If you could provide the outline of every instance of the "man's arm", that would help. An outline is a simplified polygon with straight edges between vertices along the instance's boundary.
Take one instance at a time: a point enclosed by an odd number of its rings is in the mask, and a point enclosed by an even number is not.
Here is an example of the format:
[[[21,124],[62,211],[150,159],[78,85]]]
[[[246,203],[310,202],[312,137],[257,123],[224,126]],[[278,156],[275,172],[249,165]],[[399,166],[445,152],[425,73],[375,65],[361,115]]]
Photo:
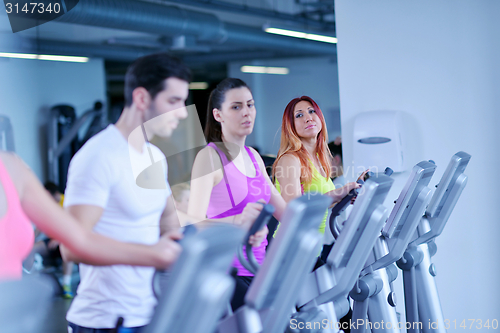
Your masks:
[[[146,245],[120,242],[98,234],[91,230],[102,214],[102,208],[86,211],[83,205],[73,207],[71,210],[75,217],[62,209],[45,190],[36,177],[24,164],[18,163],[17,167],[23,170],[23,181],[20,199],[23,210],[31,221],[39,228],[50,237],[56,239],[62,243],[61,252],[65,260],[76,261],[96,265],[112,265],[116,264],[146,266],[153,266],[159,268],[169,267],[176,259],[180,251],[180,246],[168,238],[178,238],[182,235],[169,234],[169,237],[162,237],[159,242],[152,246]]]
[[[91,232],[101,217],[104,210],[102,207],[91,205],[74,205],[66,208],[66,211],[75,218],[84,229]],[[70,251],[67,247],[61,246],[61,253],[66,261],[69,261],[85,263],[85,261],[79,256]]]
[[[189,224],[186,222],[182,224],[182,220],[186,220],[187,215],[182,214],[186,216],[184,218],[180,216],[182,212],[176,210],[172,194],[167,198],[167,202],[164,210],[160,218],[160,235],[166,234],[172,231],[178,230],[182,226]]]

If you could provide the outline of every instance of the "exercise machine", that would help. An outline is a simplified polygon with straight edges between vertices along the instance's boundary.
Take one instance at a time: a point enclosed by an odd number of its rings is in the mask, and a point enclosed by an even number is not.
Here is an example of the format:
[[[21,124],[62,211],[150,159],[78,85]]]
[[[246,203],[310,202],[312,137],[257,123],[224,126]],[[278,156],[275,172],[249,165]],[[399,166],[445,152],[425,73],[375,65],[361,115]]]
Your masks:
[[[91,110],[85,112],[81,117],[77,119],[74,108],[68,105],[57,105],[51,108],[49,121],[47,127],[48,163],[48,180],[58,184],[62,192],[66,185],[68,168],[71,159],[81,146],[92,136],[97,133],[107,125],[106,113],[101,102],[96,102]],[[80,129],[90,120],[92,120],[82,140],[79,140],[78,135]]]
[[[356,284],[349,294],[354,301],[352,322],[356,323],[351,331],[363,333],[370,330],[374,332],[386,332],[399,333],[402,327],[395,308],[396,304],[396,299],[392,283],[397,277],[398,271],[394,263],[401,258],[413,236],[420,220],[431,198],[431,190],[428,186],[437,166],[432,162],[423,161],[414,166],[406,183],[398,198],[381,234],[377,240],[370,256]]]
[[[222,317],[234,290],[235,281],[228,273],[237,248],[241,244],[245,233],[243,229],[228,224],[217,224],[197,232],[186,234],[181,243],[183,249],[177,261],[172,268],[164,284],[154,316],[144,332],[149,333],[186,333],[205,333],[214,331],[218,320]]]
[[[418,323],[408,328],[408,333],[419,333],[421,329],[425,332],[431,332],[445,333],[444,320],[434,277],[436,273],[435,265],[431,261],[431,257],[436,254],[437,248],[434,241],[442,232],[467,182],[467,177],[464,172],[472,156],[462,151],[453,155],[434,193],[424,216],[420,219],[415,238],[409,245],[403,256],[396,264],[403,270],[403,275],[406,309],[406,320],[410,323]],[[436,324],[431,327],[429,323]]]
[[[350,214],[335,242],[327,258],[327,263],[309,274],[299,301],[299,311],[294,314],[287,332],[300,332],[304,329],[308,332],[339,332],[338,319],[344,316],[349,311],[349,303],[347,299],[347,295],[354,285],[369,256],[382,227],[388,216],[388,212],[383,203],[393,183],[393,179],[385,175],[375,175],[367,180],[364,184],[354,203]]]
[[[42,275],[34,277],[25,277],[21,280],[15,281],[4,281],[0,283],[0,325],[2,333],[38,333],[47,313],[50,308],[50,304],[51,298],[54,294],[54,285],[50,278]]]
[[[223,319],[218,326],[218,333],[269,333],[284,332],[289,321],[298,297],[299,292],[306,277],[312,269],[322,244],[322,236],[318,230],[319,226],[328,207],[332,202],[331,197],[315,194],[307,194],[290,202],[287,206],[283,215],[280,228],[274,240],[269,247],[264,262],[257,272],[247,292],[245,299],[245,305],[241,307],[233,314]],[[249,256],[252,256],[252,252],[248,251]]]

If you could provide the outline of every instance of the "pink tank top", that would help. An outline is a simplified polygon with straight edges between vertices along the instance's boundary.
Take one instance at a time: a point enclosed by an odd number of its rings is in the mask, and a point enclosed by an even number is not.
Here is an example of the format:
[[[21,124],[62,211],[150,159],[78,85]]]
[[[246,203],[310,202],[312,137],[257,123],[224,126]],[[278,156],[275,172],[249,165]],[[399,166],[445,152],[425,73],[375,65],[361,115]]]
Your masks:
[[[261,199],[268,203],[271,196],[271,189],[266,179],[267,175],[262,174],[253,154],[247,146],[245,148],[251,159],[256,172],[255,177],[248,177],[244,174],[235,166],[233,162],[229,162],[225,154],[213,143],[208,144],[218,152],[223,165],[223,179],[216,185],[212,189],[207,215],[208,218],[222,218],[239,214],[242,212],[247,203],[256,202]],[[268,242],[265,238],[260,246],[252,249],[258,263],[260,264],[264,261],[266,248]],[[233,266],[237,268],[239,276],[253,276],[253,274],[244,268],[236,257],[233,262]],[[246,256],[245,250],[243,250],[244,255]]]
[[[34,240],[34,232],[29,220],[23,212],[17,192],[8,172],[0,158],[0,181],[7,200],[7,211],[5,215],[0,218],[0,280],[15,279],[20,279],[22,276],[22,261],[30,252],[33,246]]]

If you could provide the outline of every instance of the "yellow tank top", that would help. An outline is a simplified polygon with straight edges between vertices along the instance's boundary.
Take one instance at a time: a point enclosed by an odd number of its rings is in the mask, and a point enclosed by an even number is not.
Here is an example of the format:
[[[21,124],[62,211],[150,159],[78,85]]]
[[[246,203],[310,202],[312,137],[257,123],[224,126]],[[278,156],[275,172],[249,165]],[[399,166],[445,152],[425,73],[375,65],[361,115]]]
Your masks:
[[[316,168],[311,161],[313,176],[311,182],[307,184],[301,183],[302,190],[303,194],[308,193],[317,193],[324,194],[330,191],[335,190],[335,186],[332,181],[329,177],[323,177]],[[325,231],[326,221],[328,215],[328,211],[326,211],[323,220],[320,225],[319,230],[323,235]],[[276,179],[276,186],[277,190],[281,193],[280,184]],[[276,230],[277,231],[279,227],[279,224]]]

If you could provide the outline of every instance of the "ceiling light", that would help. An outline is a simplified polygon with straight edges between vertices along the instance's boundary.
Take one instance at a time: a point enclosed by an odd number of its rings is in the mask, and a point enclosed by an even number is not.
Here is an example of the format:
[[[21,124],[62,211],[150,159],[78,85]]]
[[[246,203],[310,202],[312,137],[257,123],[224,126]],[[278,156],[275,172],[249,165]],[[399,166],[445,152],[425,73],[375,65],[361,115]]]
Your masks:
[[[48,55],[29,54],[15,53],[1,53],[0,51],[0,57],[14,58],[21,59],[30,59],[47,60],[52,61],[75,62],[81,62],[79,63],[88,62],[90,58],[84,57],[70,56]]]
[[[32,54],[26,54],[8,53],[0,53],[0,57],[14,58],[25,59],[36,59],[36,56],[38,55]]]
[[[190,83],[189,84],[189,89],[192,90],[206,90],[209,86],[207,82],[192,82]]]
[[[37,59],[42,60],[58,61],[71,62],[79,62],[81,63],[90,61],[88,57],[67,56],[47,55],[39,55],[38,54]]]
[[[275,67],[255,66],[243,66],[239,69],[244,73],[248,73],[269,74],[274,74],[285,75],[289,73],[289,69],[285,67]]]
[[[323,42],[330,43],[337,43],[337,38],[335,37],[304,32],[296,31],[285,29],[269,27],[270,26],[264,26],[264,31],[268,33],[276,34],[281,35],[293,37],[306,39]]]

